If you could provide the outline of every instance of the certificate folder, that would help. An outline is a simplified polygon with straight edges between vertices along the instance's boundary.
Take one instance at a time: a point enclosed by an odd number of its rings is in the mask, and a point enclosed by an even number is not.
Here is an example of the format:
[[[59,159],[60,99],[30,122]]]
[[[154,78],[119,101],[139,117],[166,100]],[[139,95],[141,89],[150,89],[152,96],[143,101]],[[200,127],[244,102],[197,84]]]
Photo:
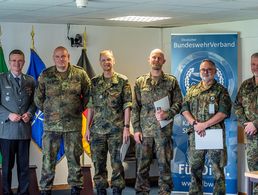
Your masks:
[[[120,149],[120,156],[121,162],[123,162],[126,156],[128,148],[129,148],[130,144],[130,137],[127,142],[122,144],[122,145]]]
[[[165,111],[167,111],[170,107],[169,99],[167,95],[166,97],[162,98],[159,100],[154,102],[154,105],[156,110],[161,109]],[[159,121],[161,128],[165,127],[167,125],[172,122],[172,119],[168,120],[165,120]]]
[[[221,129],[207,129],[205,130],[206,134],[204,137],[199,136],[197,133],[196,131],[195,133],[195,149],[199,150],[212,149],[223,149],[223,130]]]

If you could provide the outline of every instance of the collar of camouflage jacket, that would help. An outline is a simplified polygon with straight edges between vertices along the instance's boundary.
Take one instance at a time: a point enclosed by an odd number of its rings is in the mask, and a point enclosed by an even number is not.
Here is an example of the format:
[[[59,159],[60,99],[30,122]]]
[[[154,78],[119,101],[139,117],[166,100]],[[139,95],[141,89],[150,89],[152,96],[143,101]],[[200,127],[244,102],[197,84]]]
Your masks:
[[[206,91],[213,87],[213,86],[217,84],[217,82],[215,79],[213,84],[212,84],[207,88],[203,87],[202,82],[199,82],[194,89],[192,93],[193,96],[197,96],[197,95],[201,94],[201,93]]]
[[[162,80],[167,80],[166,76],[164,75],[166,75],[162,70],[160,78]],[[151,72],[147,74],[147,80],[153,80],[151,74]]]
[[[117,74],[118,73],[114,72],[111,78],[111,83],[113,84],[117,84],[118,83],[118,79]],[[104,73],[103,73],[100,81],[99,84],[101,83],[105,83]]]

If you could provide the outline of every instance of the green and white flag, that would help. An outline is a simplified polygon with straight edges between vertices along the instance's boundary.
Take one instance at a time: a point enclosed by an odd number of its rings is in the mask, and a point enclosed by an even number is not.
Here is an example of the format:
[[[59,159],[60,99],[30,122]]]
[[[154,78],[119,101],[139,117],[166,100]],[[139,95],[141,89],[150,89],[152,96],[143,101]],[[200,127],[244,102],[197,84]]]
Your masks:
[[[1,44],[0,46],[0,73],[4,72],[8,72],[8,69],[5,62],[3,50]]]
[[[1,44],[0,46],[0,73],[7,72],[8,72],[8,69],[5,62],[3,51]],[[2,164],[2,156],[0,153],[0,164]]]

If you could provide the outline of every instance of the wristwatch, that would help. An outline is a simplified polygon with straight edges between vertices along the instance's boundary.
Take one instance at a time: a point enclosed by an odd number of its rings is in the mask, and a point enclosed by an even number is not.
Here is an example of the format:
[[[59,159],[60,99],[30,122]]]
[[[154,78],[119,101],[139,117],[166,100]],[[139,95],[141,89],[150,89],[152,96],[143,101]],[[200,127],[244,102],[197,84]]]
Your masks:
[[[124,127],[129,128],[130,128],[130,125],[129,124],[125,124]]]

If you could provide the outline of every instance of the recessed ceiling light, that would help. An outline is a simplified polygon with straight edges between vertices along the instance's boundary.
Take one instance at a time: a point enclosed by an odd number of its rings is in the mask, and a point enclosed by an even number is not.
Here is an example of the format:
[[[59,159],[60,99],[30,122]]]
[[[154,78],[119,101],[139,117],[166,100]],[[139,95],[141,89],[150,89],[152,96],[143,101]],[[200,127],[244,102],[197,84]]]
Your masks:
[[[169,19],[172,17],[160,17],[144,16],[122,16],[124,17],[119,17],[107,19],[107,20],[118,21],[122,21],[137,22],[150,22]]]
[[[88,0],[75,0],[76,4],[77,7],[80,8],[85,8],[87,6],[88,2]]]

